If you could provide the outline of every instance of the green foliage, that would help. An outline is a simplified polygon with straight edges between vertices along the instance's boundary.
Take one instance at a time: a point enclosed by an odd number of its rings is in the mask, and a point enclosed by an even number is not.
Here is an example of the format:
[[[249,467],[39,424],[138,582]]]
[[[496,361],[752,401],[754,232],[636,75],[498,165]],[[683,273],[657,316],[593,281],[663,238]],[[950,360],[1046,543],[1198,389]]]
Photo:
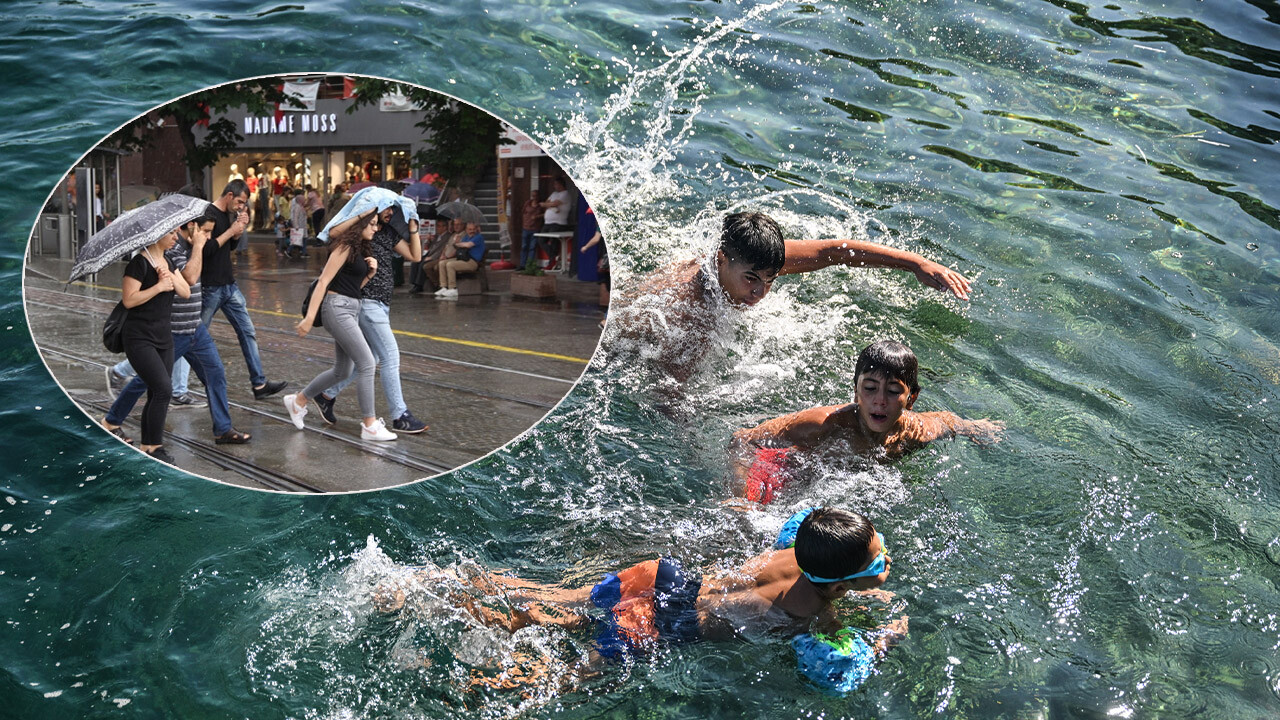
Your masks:
[[[519,274],[533,276],[542,276],[546,273],[536,264],[536,260],[530,258],[525,265],[517,271]]]
[[[198,182],[204,170],[235,149],[243,139],[235,123],[224,117],[210,123],[212,114],[222,114],[233,108],[246,107],[251,115],[268,115],[274,113],[277,102],[301,108],[302,103],[280,90],[280,79],[265,78],[220,86],[179,98],[126,125],[105,142],[125,152],[137,152],[151,145],[160,129],[156,120],[175,123],[186,151],[184,159],[191,181]],[[208,121],[207,134],[198,145],[195,140],[195,126]]]
[[[375,104],[386,94],[396,93],[404,95],[424,114],[424,119],[416,124],[432,142],[416,153],[415,162],[461,184],[464,178],[475,178],[492,158],[498,145],[512,143],[501,135],[501,122],[489,113],[431,90],[378,79],[360,78],[355,83],[356,100],[346,111],[351,113],[361,106]]]

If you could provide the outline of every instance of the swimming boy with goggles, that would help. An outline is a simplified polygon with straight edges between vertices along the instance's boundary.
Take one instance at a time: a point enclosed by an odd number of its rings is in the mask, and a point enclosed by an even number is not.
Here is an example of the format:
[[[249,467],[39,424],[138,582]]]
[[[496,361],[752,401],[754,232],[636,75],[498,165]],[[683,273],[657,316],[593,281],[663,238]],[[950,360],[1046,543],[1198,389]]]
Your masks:
[[[744,482],[744,493],[748,500],[767,504],[791,479],[795,451],[841,456],[852,454],[867,456],[883,461],[895,460],[936,440],[964,435],[981,444],[999,442],[1005,423],[986,419],[968,420],[948,411],[918,412],[911,411],[920,391],[917,357],[906,345],[885,339],[863,349],[856,361],[854,402],[847,404],[816,407],[768,420],[753,428],[737,431],[734,436],[735,472]]]
[[[639,355],[653,361],[677,383],[683,384],[695,371],[708,350],[709,343],[728,306],[748,309],[766,296],[778,276],[809,272],[832,266],[892,268],[913,272],[921,283],[967,301],[970,283],[962,274],[914,253],[873,243],[847,239],[785,240],[777,223],[766,214],[742,212],[725,216],[719,246],[710,262],[691,260],[661,268],[640,282],[637,289],[625,297],[608,325],[618,325],[620,337],[638,343]]]
[[[765,633],[791,634],[803,674],[822,686],[843,691],[854,688],[870,673],[874,661],[907,632],[906,615],[868,634],[869,644],[852,631],[840,629],[833,603],[851,592],[884,599],[893,595],[876,590],[886,581],[891,563],[883,537],[862,514],[829,508],[813,508],[792,516],[772,549],[733,569],[704,579],[671,557],[647,561],[604,576],[595,586],[569,589],[486,572],[465,581],[489,595],[504,596],[512,608],[508,613],[478,606],[470,596],[461,602],[481,622],[514,631],[529,625],[557,625],[571,630],[596,625],[596,645],[588,666],[598,665],[598,659],[646,653],[661,645],[705,640],[723,640]],[[418,572],[411,582],[387,583],[375,592],[375,604],[386,612],[414,605],[414,586],[433,589],[447,581],[457,582],[458,576],[438,569]]]

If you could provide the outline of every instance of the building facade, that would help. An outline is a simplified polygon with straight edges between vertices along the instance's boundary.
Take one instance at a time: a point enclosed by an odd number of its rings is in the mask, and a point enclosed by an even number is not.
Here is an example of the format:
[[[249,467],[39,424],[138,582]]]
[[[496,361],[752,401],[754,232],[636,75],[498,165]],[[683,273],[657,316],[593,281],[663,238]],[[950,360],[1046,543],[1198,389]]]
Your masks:
[[[415,178],[414,154],[429,140],[415,124],[424,119],[421,112],[399,108],[389,111],[378,104],[364,106],[350,112],[354,99],[320,97],[314,103],[314,108],[305,111],[291,110],[264,116],[250,115],[243,107],[225,114],[244,138],[238,147],[206,172],[206,189],[213,198],[231,179],[253,175],[261,179],[283,178],[293,187],[313,186],[327,197],[339,183],[347,188],[354,183]],[[197,141],[203,140],[202,132],[197,128]]]

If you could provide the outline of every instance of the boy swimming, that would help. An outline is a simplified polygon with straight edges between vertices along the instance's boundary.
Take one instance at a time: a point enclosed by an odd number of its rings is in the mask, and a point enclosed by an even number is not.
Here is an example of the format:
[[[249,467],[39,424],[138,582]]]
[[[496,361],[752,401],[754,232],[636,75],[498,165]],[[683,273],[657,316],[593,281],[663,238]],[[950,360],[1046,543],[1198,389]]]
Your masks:
[[[922,284],[967,300],[970,284],[961,274],[917,254],[869,242],[843,239],[809,240],[785,240],[777,223],[766,214],[742,212],[724,217],[720,242],[711,262],[692,260],[667,266],[642,280],[635,291],[629,294],[615,314],[621,337],[637,343],[639,353],[653,362],[679,384],[688,381],[709,349],[709,343],[729,307],[748,308],[766,296],[778,276],[813,271],[834,265],[892,268],[913,272]]]
[[[742,461],[734,468],[744,483],[745,497],[756,502],[767,503],[788,483],[794,451],[871,456],[882,461],[893,461],[921,448],[933,440],[964,435],[979,443],[998,442],[1005,423],[986,419],[968,420],[946,411],[916,412],[911,410],[920,392],[917,357],[907,346],[899,342],[884,340],[871,344],[860,353],[855,366],[855,391],[853,403],[812,408],[772,419],[753,428],[736,431],[731,445]]]
[[[650,560],[607,575],[593,586],[569,589],[487,572],[465,581],[488,594],[504,596],[513,609],[505,612],[475,605],[473,597],[463,600],[464,607],[482,623],[513,631],[529,625],[556,625],[570,630],[596,625],[596,644],[584,672],[601,663],[600,658],[645,654],[661,646],[704,640],[726,640],[763,633],[792,635],[801,671],[816,684],[839,691],[850,691],[870,674],[874,661],[908,632],[906,615],[865,634],[871,642],[840,626],[833,603],[852,592],[885,600],[893,595],[877,590],[887,579],[891,563],[882,534],[861,514],[830,508],[812,508],[796,514],[787,522],[773,548],[735,569],[704,578],[671,557]],[[458,576],[438,569],[418,572],[410,583],[386,584],[375,591],[375,605],[388,612],[414,606],[414,585],[430,589]]]

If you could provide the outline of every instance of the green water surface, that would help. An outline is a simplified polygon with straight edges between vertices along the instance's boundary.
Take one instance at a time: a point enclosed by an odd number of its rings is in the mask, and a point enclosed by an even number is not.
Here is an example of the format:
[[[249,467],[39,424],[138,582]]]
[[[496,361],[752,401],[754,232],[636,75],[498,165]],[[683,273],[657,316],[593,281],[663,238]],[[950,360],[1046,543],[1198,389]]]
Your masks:
[[[1254,718],[1280,716],[1280,488],[1276,448],[1280,374],[1280,11],[1261,0],[1138,2],[625,2],[148,2],[12,2],[0,8],[4,111],[0,116],[0,439],[6,471],[0,481],[0,717],[504,717]],[[782,281],[763,305],[733,320],[676,420],[661,414],[628,364],[598,362],[562,406],[529,435],[474,465],[400,490],[332,498],[276,496],[212,484],[141,460],[96,429],[57,388],[32,346],[21,303],[21,255],[40,206],[70,164],[121,123],[174,96],[252,74],[302,72],[369,73],[432,86],[489,109],[533,133],[578,180],[601,218],[620,283],[671,259],[707,251],[723,212],[748,207],[772,212],[795,237],[853,235],[918,251],[975,279],[972,303],[950,300],[892,272],[835,269]],[[548,581],[593,582],[602,571],[669,551],[706,570],[758,553],[791,510],[819,502],[863,509],[889,540],[900,607],[847,611],[861,623],[909,613],[912,631],[863,688],[844,699],[823,695],[797,676],[786,637],[694,646],[614,669],[580,689],[527,701],[511,693],[466,693],[465,642],[477,642],[454,617],[425,622],[374,613],[367,590],[392,562],[480,563]],[[1007,438],[995,447],[943,442],[890,469],[816,467],[817,480],[757,513],[730,510],[723,445],[734,429],[772,415],[851,397],[851,364],[862,344],[883,335],[907,340],[922,360],[922,407],[1005,421]],[[590,639],[543,631],[509,641],[571,663]]]

